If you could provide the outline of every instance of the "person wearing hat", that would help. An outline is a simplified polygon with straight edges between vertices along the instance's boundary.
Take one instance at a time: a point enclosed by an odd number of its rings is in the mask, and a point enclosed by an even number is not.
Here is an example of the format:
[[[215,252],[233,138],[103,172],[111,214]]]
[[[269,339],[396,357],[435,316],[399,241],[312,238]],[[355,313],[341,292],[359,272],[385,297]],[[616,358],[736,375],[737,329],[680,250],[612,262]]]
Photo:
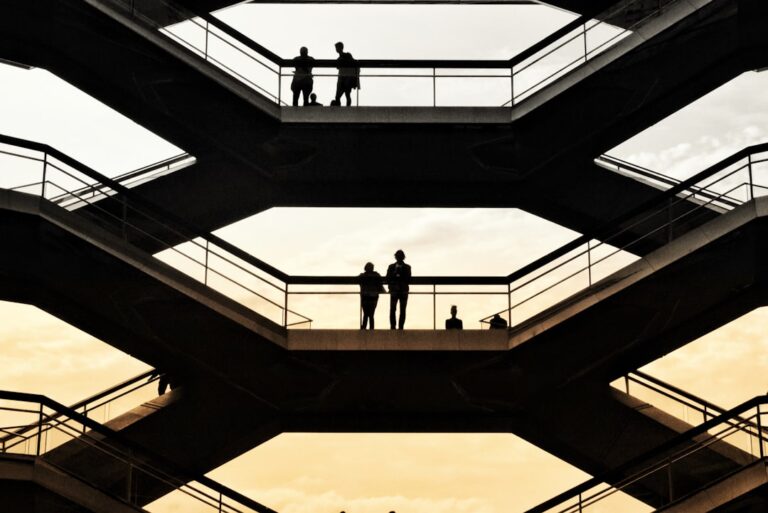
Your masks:
[[[395,329],[396,325],[396,313],[398,302],[400,306],[398,328],[403,330],[406,317],[406,312],[409,290],[409,284],[411,280],[411,269],[410,265],[404,263],[405,253],[399,249],[394,254],[396,262],[388,266],[385,280],[389,288],[390,300],[390,329]]]

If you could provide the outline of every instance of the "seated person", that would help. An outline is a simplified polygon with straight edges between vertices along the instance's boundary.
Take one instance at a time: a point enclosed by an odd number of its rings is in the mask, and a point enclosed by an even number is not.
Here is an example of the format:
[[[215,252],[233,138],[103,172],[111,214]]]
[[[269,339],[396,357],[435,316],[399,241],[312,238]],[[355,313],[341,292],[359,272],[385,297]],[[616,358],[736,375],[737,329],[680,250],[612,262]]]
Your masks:
[[[306,106],[322,106],[324,105],[318,102],[317,101],[317,96],[315,93],[311,93],[313,94],[310,94],[310,99],[309,103],[306,104]]]
[[[445,329],[448,330],[452,329],[463,330],[463,324],[462,320],[456,317],[457,313],[457,305],[452,305],[450,310],[451,318],[445,320]]]
[[[495,314],[490,321],[490,329],[507,329],[508,325],[507,321],[498,314]]]

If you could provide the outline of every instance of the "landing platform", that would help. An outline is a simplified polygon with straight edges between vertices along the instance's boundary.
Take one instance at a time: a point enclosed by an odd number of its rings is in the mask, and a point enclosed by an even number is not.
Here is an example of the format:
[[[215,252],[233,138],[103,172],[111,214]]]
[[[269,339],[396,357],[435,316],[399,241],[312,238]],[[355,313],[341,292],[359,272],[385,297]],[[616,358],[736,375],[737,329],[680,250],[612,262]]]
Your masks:
[[[357,124],[465,124],[469,125],[508,124],[512,121],[511,108],[507,107],[281,107],[280,112],[280,120],[285,123],[334,123]]]
[[[439,351],[505,351],[509,349],[509,334],[507,330],[391,330],[387,329],[375,330],[296,330],[287,331],[287,346],[288,350],[305,351]]]

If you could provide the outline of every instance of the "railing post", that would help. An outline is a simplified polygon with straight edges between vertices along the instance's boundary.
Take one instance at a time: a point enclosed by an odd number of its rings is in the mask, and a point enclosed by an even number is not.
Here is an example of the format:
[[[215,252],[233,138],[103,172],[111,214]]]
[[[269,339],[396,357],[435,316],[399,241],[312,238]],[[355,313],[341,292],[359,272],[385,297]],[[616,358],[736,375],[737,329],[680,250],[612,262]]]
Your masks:
[[[625,385],[625,390],[627,395],[630,395],[630,383],[629,376],[627,373],[624,377]]]
[[[510,92],[511,94],[510,107],[513,107],[515,103],[514,86],[514,67],[510,67]]]
[[[433,107],[436,107],[436,68],[433,67],[432,72],[433,70],[433,76],[432,74],[433,82]]]
[[[591,254],[591,241],[587,241],[587,247],[588,269],[588,283],[590,287],[592,284]]]
[[[287,328],[288,322],[288,306],[289,288],[289,284],[287,283],[286,282],[284,296],[283,320],[283,326]]]
[[[87,404],[83,406],[83,416],[87,418],[88,414]],[[86,425],[84,424],[82,424],[82,431],[84,435],[86,432]]]
[[[757,408],[757,422],[756,420],[757,426],[758,436],[759,454],[761,459],[765,458],[765,453],[763,437],[763,431],[762,426],[760,405],[758,403]]]
[[[281,106],[282,102],[281,98],[282,88],[282,66],[279,66],[278,71],[278,91],[277,100],[278,106]]]
[[[47,151],[44,155],[43,164],[42,183],[41,198],[45,198],[46,185],[47,175]]]
[[[206,238],[205,252],[204,263],[204,283],[207,287],[207,283],[209,264],[209,242]]]
[[[433,297],[433,330],[436,330],[436,284],[433,284],[433,289],[432,293]]]
[[[39,413],[38,434],[36,446],[36,456],[40,456],[41,454],[42,431],[43,417],[43,403],[40,404]]]
[[[582,493],[579,493],[578,496],[578,510],[580,513],[583,511],[582,500]]]
[[[748,171],[749,177],[750,195],[750,199],[754,199],[754,186],[753,181],[752,158],[752,154],[748,155]]]
[[[218,512],[221,513],[223,510],[223,501],[222,494],[220,491],[219,493],[218,508]]]
[[[204,59],[208,61],[208,55],[209,35],[209,23],[210,22],[206,21],[205,36],[204,55]]]
[[[507,300],[508,298],[508,326],[510,327],[512,326],[511,301],[512,303],[511,296],[512,288],[511,283],[508,283]]]
[[[583,33],[584,53],[584,62],[586,63],[588,59],[587,40],[587,34],[586,21],[583,26]]]

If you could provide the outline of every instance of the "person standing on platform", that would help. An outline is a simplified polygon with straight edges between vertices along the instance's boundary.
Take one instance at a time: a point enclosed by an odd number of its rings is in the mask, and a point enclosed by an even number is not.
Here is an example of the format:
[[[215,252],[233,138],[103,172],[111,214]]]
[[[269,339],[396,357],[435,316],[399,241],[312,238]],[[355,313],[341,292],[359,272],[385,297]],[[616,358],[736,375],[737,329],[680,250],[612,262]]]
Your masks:
[[[389,265],[386,275],[386,282],[389,288],[390,300],[390,329],[395,329],[396,325],[396,313],[398,302],[400,306],[398,328],[403,330],[406,317],[406,312],[409,290],[409,286],[412,274],[410,265],[404,263],[405,255],[402,250],[397,250],[394,256],[397,262]]]
[[[380,292],[385,292],[383,285],[383,280],[380,274],[374,270],[374,266],[370,261],[364,265],[364,272],[359,275],[360,297],[363,317],[362,318],[361,329],[364,330],[369,322],[371,331],[374,329],[374,315],[379,298]]]
[[[454,329],[459,330],[463,330],[463,324],[462,320],[457,318],[457,306],[452,304],[450,311],[451,317],[445,321],[445,329],[448,330]]]
[[[359,74],[360,70],[353,56],[348,52],[344,52],[344,44],[341,42],[337,42],[334,47],[339,55],[337,59],[338,77],[335,99],[331,105],[340,106],[341,95],[345,96],[346,102],[346,106],[351,106],[351,93],[352,89],[359,89],[360,85]]]
[[[308,49],[305,47],[300,47],[300,56],[293,58],[293,63],[295,67],[293,79],[291,85],[291,89],[293,93],[293,106],[298,106],[299,96],[303,95],[303,105],[307,106],[309,102],[309,96],[313,89],[313,80],[312,69],[314,65],[314,59],[308,55]]]

